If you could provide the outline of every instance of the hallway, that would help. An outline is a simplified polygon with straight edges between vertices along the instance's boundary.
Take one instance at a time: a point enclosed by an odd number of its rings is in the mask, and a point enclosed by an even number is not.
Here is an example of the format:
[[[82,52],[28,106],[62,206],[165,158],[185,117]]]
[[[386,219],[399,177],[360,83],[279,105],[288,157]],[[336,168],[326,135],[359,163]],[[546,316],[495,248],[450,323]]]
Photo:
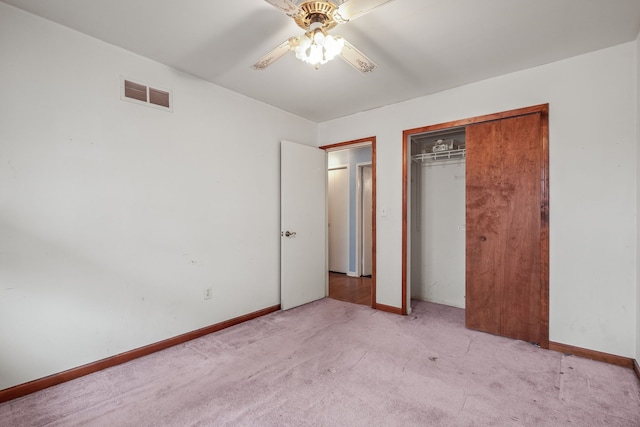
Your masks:
[[[329,272],[329,297],[338,300],[363,305],[372,306],[371,295],[371,287],[372,281],[371,277],[351,277],[341,273]]]

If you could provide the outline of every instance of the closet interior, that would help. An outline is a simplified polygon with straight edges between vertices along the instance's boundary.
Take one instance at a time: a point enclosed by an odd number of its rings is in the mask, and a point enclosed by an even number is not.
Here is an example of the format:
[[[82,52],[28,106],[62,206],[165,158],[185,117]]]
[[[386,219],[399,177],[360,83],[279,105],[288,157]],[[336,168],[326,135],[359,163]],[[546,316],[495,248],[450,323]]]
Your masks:
[[[461,308],[465,308],[465,190],[466,134],[465,127],[456,128],[411,135],[410,138],[410,221],[410,275],[409,280],[412,298]]]

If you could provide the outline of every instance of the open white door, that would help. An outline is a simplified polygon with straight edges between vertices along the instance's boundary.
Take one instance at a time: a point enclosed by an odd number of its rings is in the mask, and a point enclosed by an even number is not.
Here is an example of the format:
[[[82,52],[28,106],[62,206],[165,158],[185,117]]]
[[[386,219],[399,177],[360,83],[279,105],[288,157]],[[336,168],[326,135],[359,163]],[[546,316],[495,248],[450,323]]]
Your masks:
[[[327,212],[326,201],[327,171],[326,153],[320,149],[282,140],[281,147],[281,309],[286,310],[325,297],[327,290]]]
[[[347,274],[349,270],[349,175],[349,169],[344,167],[333,169],[328,171],[328,253],[328,271]]]

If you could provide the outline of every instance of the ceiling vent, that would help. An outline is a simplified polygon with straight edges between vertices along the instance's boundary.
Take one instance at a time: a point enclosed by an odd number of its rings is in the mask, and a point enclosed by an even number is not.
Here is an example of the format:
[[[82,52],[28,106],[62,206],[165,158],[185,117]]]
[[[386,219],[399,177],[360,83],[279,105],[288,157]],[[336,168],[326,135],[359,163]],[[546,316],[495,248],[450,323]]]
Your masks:
[[[121,76],[120,82],[121,90],[121,99],[127,101],[160,109],[167,111],[172,111],[172,94],[169,90],[152,87],[129,79]]]

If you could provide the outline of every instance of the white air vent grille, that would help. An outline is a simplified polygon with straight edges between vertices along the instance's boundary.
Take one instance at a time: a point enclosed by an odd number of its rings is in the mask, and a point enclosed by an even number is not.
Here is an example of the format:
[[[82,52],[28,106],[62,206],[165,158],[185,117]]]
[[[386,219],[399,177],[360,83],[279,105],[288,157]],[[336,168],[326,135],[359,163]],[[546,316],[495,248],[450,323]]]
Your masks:
[[[121,76],[121,99],[135,103],[152,107],[168,111],[172,111],[172,95],[171,91],[164,89],[160,89],[136,82]]]

